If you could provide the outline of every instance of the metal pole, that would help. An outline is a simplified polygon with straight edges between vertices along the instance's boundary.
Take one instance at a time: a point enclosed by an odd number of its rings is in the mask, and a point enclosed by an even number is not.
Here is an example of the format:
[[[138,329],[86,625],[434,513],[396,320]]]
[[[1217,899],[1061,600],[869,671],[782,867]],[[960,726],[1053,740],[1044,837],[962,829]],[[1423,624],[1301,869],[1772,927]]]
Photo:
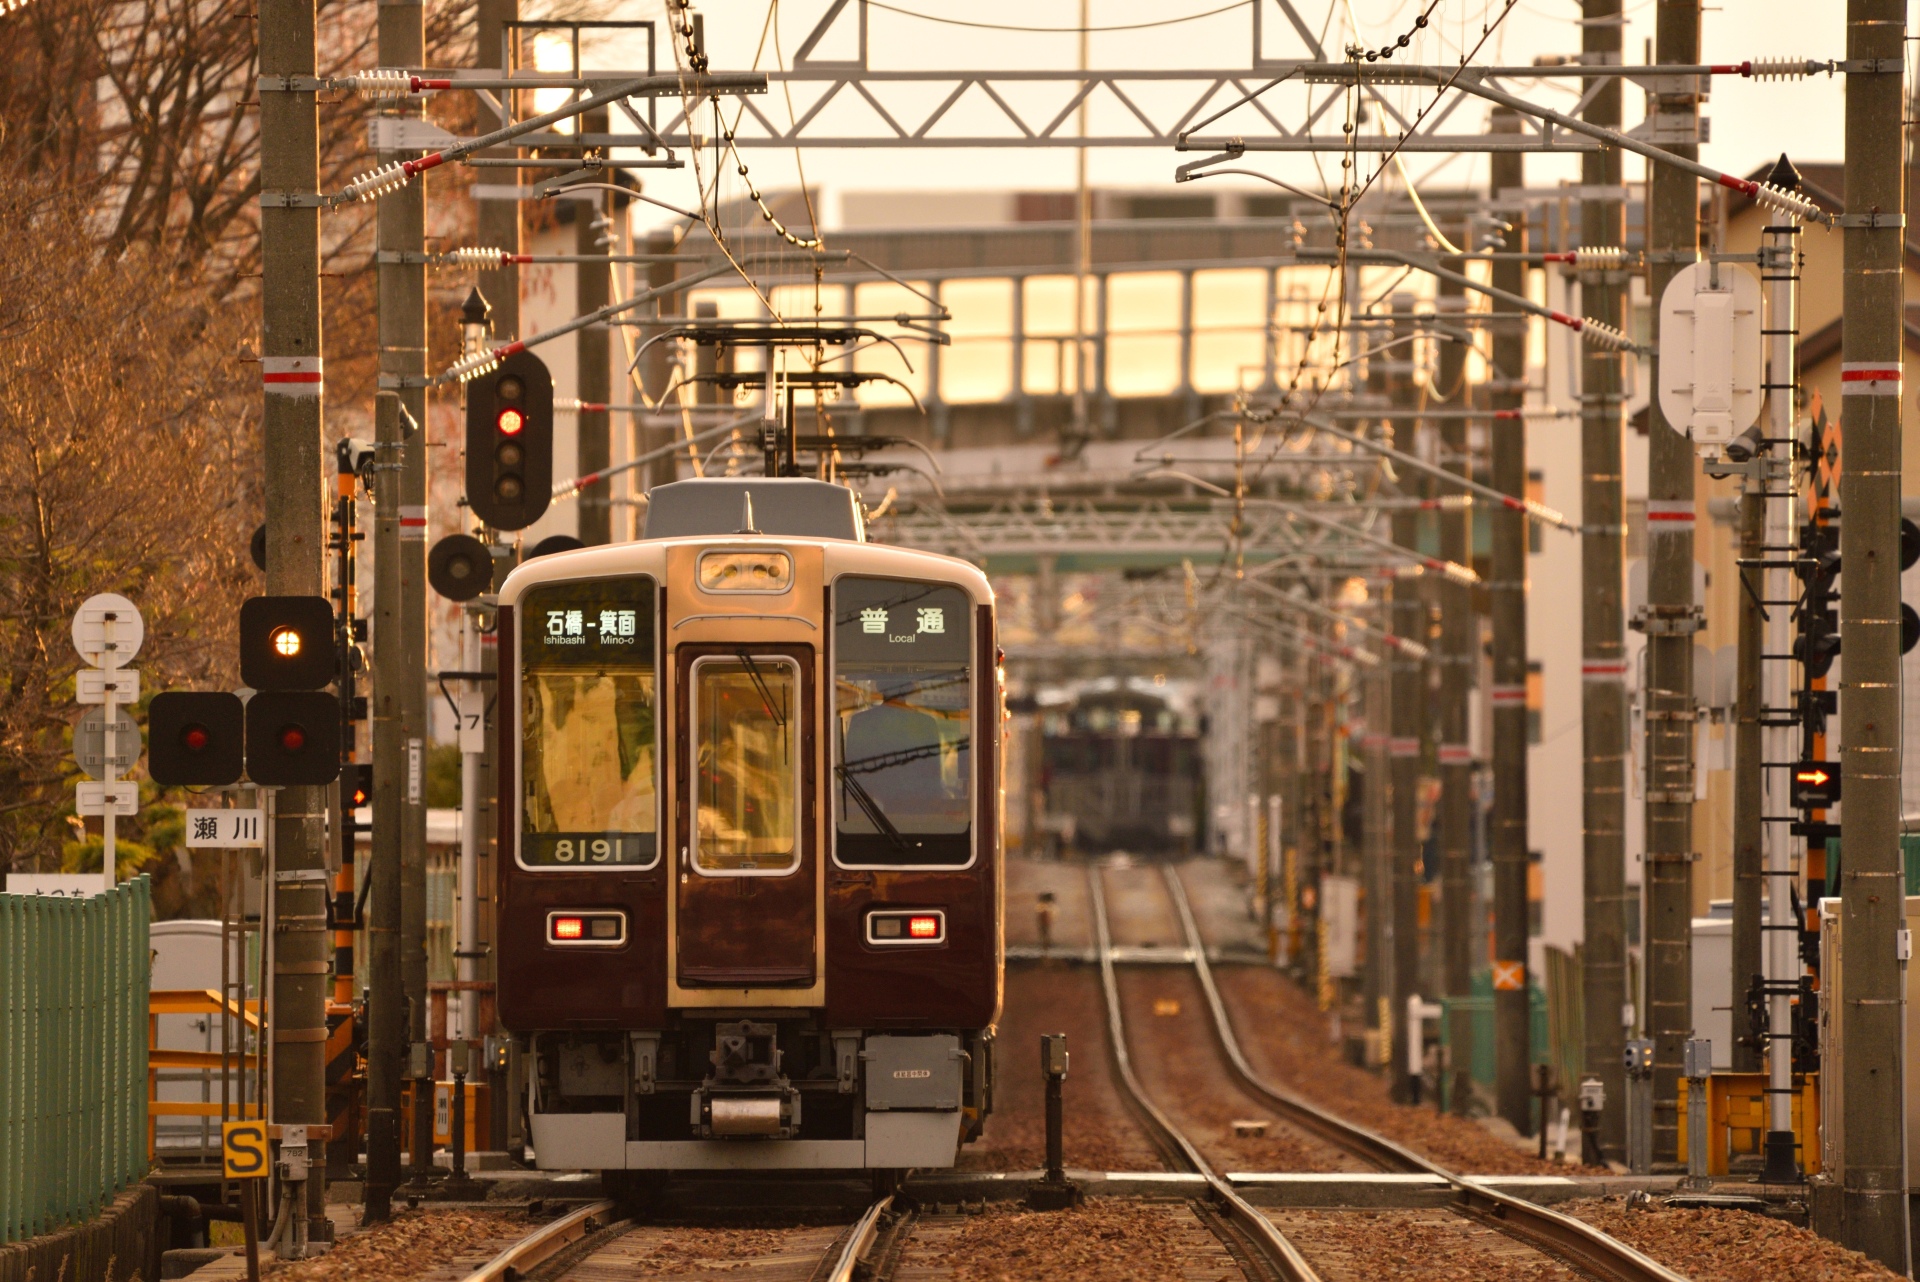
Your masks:
[[[1472,1013],[1463,1000],[1470,996],[1473,963],[1472,930],[1473,761],[1469,741],[1469,697],[1475,665],[1474,644],[1477,632],[1470,587],[1443,579],[1435,585],[1441,604],[1439,742],[1437,754],[1441,779],[1440,824],[1443,992],[1454,1001],[1444,1033],[1450,1077],[1443,1089],[1449,1110],[1464,1115],[1472,1099]],[[1472,512],[1438,513],[1440,557],[1462,564],[1471,564]],[[1441,393],[1463,406],[1471,395],[1465,383],[1465,345],[1448,341],[1439,347],[1438,380]],[[1455,416],[1442,420],[1439,429],[1444,464],[1463,477],[1471,472],[1467,419]],[[1456,282],[1440,281],[1436,310],[1464,310],[1464,290]]]
[[[611,400],[611,358],[609,329],[591,325],[576,332],[577,397],[584,402],[602,405]],[[577,254],[582,256],[603,255],[612,250],[614,206],[611,192],[599,191],[596,200],[573,202]],[[583,476],[607,468],[611,462],[610,412],[603,408],[578,411],[576,430],[576,474]],[[588,546],[611,542],[611,481],[603,479],[583,488],[579,495],[578,536]],[[610,271],[607,265],[582,263],[575,266],[576,316],[599,311],[612,301]],[[581,117],[584,132],[606,132],[609,114],[601,107]]]
[[[1527,903],[1528,841],[1526,691],[1526,517],[1512,508],[1492,512],[1492,579],[1488,584],[1492,632],[1493,810],[1489,831],[1493,873],[1494,958],[1493,962],[1497,1113],[1523,1134],[1532,1133],[1530,1008]],[[1495,325],[1489,385],[1494,410],[1520,410],[1526,395],[1527,321],[1516,318]],[[1495,419],[1489,427],[1492,485],[1514,498],[1524,498],[1526,485],[1525,425],[1519,419]],[[1497,153],[1490,158],[1492,196],[1524,184],[1523,157],[1518,153]],[[1526,265],[1517,259],[1500,259],[1491,268],[1496,288],[1524,293]],[[1527,235],[1524,209],[1506,212],[1513,221],[1500,248],[1524,253]],[[1518,131],[1518,116],[1498,109],[1492,115],[1493,132]]]
[[[1391,894],[1389,872],[1391,857],[1391,816],[1388,804],[1388,728],[1390,716],[1390,689],[1386,673],[1374,667],[1360,671],[1364,733],[1361,744],[1366,766],[1363,771],[1361,876],[1365,908],[1366,951],[1362,990],[1366,1007],[1364,1026],[1373,1030],[1379,1039],[1391,1038]],[[1385,1059],[1386,1044],[1376,1044],[1374,1061]]]
[[[263,0],[258,17],[260,84],[263,428],[268,593],[279,595],[322,595],[325,537],[321,468],[322,436],[318,159],[315,10],[313,0]],[[267,888],[280,929],[274,947],[278,965],[265,980],[273,1019],[265,1035],[271,1040],[272,1122],[324,1125],[327,961],[324,788],[294,787],[281,790],[272,822],[277,874]],[[318,1214],[310,1238],[330,1241],[322,1177],[308,1182],[309,1202],[295,1214]],[[324,1147],[313,1156],[324,1173]]]
[[[1580,398],[1582,421],[1582,533],[1583,941],[1584,1074],[1600,1079],[1603,1098],[1614,1103],[1599,1113],[1601,1153],[1616,1160],[1624,1158],[1624,1009],[1627,1003],[1625,850],[1627,709],[1625,696],[1623,439],[1625,432],[1623,354],[1589,344],[1582,347]],[[1583,0],[1583,54],[1588,64],[1618,65],[1622,56],[1621,0]],[[1626,271],[1602,268],[1581,273],[1581,314],[1618,329],[1623,324]],[[1620,198],[1581,202],[1581,248],[1625,246],[1625,206]],[[1621,81],[1617,76],[1584,82],[1592,98],[1583,118],[1611,129],[1621,125]],[[1582,156],[1582,183],[1595,188],[1618,188],[1622,181],[1620,152],[1609,148]]]
[[[495,747],[489,719],[478,772],[476,817],[483,837],[480,852],[487,870],[482,877],[482,935],[492,940],[495,875]],[[517,265],[478,273],[477,284],[492,305],[493,333],[512,341],[520,336],[520,283]],[[476,66],[506,70],[505,24],[518,19],[518,0],[477,0]],[[477,242],[518,254],[521,248],[521,227],[518,201],[485,199],[476,202]],[[484,1068],[489,1080],[490,1146],[495,1150],[510,1147],[509,1130],[519,1113],[511,1107],[510,1068],[502,1071],[490,1054]],[[481,671],[497,669],[496,637],[490,629],[481,636]],[[494,962],[490,950],[476,971],[484,979],[494,979]],[[471,1031],[470,1035],[494,1035],[492,1027]],[[510,158],[518,153],[510,148],[492,154]],[[497,682],[485,687],[490,696]]]
[[[480,889],[479,866],[486,835],[480,825],[480,805],[482,797],[481,751],[467,751],[465,726],[461,726],[461,841],[457,880],[458,926],[455,951],[456,979],[469,983],[478,979],[477,962],[481,955],[479,933]],[[489,1031],[478,1029],[479,994],[470,988],[459,991],[459,1039],[470,1041]],[[463,668],[469,672],[481,670],[480,639],[477,619],[471,610],[463,618]],[[490,693],[484,682],[472,686],[483,708]],[[479,737],[484,741],[484,724]]]
[[[1845,1003],[1838,1015],[1845,1056],[1841,1123],[1845,1139],[1844,1198],[1847,1244],[1903,1275],[1909,1267],[1909,1240],[1904,1126],[1903,973],[1896,942],[1906,932],[1899,839],[1901,760],[1899,530],[1901,482],[1902,271],[1905,174],[1903,159],[1904,5],[1897,0],[1848,0],[1843,311],[1842,417],[1846,430],[1841,476],[1842,761],[1846,792],[1841,921]]]
[[[647,350],[641,365],[641,389],[644,399],[657,400],[665,393],[672,375],[669,344],[661,341]],[[677,263],[667,259],[674,247],[672,232],[662,230],[649,233],[646,243],[647,254],[660,256],[648,266],[646,280],[649,289],[670,284],[677,272]],[[634,447],[636,456],[660,449],[675,439],[681,430],[678,424],[664,425],[650,432],[638,426],[640,419],[635,416]],[[679,461],[670,451],[654,459],[644,475],[646,489],[672,482],[678,474]],[[663,296],[653,305],[656,315],[679,314],[682,305],[671,296]],[[641,330],[640,341],[644,342],[661,332],[661,328]],[[665,404],[662,409],[674,409],[675,405]]]
[[[400,964],[402,811],[405,782],[405,742],[398,658],[400,634],[400,479],[396,470],[402,424],[398,392],[381,392],[376,399],[376,459],[383,467],[374,474],[374,598],[371,636],[373,789],[367,920],[369,991],[367,1010],[368,1171],[365,1222],[380,1223],[389,1217],[391,1196],[401,1181],[399,1124],[407,1035],[405,996]]]
[[[1792,450],[1796,411],[1796,349],[1797,221],[1777,213],[1764,230],[1761,251],[1768,341],[1767,452],[1763,457],[1761,477],[1765,504],[1763,594],[1766,609],[1761,670],[1761,815],[1783,820],[1792,815],[1791,776],[1799,736],[1791,714],[1796,663],[1790,658],[1794,625],[1791,603],[1796,594],[1789,560],[1797,526]],[[1761,847],[1768,912],[1763,960],[1768,1010],[1768,1126],[1764,1180],[1787,1183],[1798,1178],[1792,1123],[1792,1002],[1798,986],[1795,841],[1786,822],[1763,822]],[[1735,1011],[1741,1010],[1743,990],[1735,990]]]
[[[1394,1015],[1388,1075],[1393,1098],[1402,1102],[1418,1102],[1418,1072],[1408,1073],[1410,1041],[1417,1031],[1404,1015],[1419,990],[1418,869],[1421,854],[1417,818],[1423,723],[1429,719],[1425,661],[1395,648],[1386,656],[1392,689],[1389,752],[1392,764],[1393,839],[1391,873],[1393,923],[1391,1009]],[[1415,420],[1404,415],[1416,396],[1410,345],[1392,348],[1391,360],[1372,359],[1383,367],[1391,399],[1399,413],[1391,421],[1394,438],[1403,450],[1411,446]],[[1396,585],[1391,618],[1394,633],[1405,641],[1424,645],[1428,608],[1419,584]],[[1404,547],[1418,548],[1421,514],[1414,508],[1396,509],[1392,519],[1393,539]],[[1389,303],[1396,319],[1414,310],[1411,295],[1395,295]],[[1411,336],[1411,324],[1402,323],[1390,331],[1396,340]]]
[[[1762,780],[1761,673],[1766,609],[1760,603],[1765,586],[1763,572],[1756,563],[1764,557],[1767,505],[1765,481],[1751,476],[1744,479],[1738,512],[1739,559],[1737,661],[1733,787],[1733,903],[1730,980],[1733,1034],[1730,1065],[1735,1072],[1758,1072],[1761,1066],[1761,1048],[1745,1031],[1746,994],[1762,972],[1763,829]]]
[[[1695,717],[1693,686],[1693,638],[1700,625],[1700,608],[1694,597],[1695,562],[1693,553],[1695,462],[1691,441],[1666,421],[1656,396],[1650,406],[1647,606],[1638,624],[1646,633],[1645,743],[1646,1031],[1654,1045],[1652,1162],[1657,1165],[1677,1163],[1677,1099],[1686,1039],[1691,1035],[1691,944]],[[1698,182],[1689,172],[1659,164],[1648,172],[1650,295],[1657,302],[1676,271],[1698,258]],[[1659,0],[1656,21],[1656,61],[1691,64],[1698,60],[1700,0]],[[1657,95],[1660,111],[1670,118],[1696,120],[1699,96],[1688,79]],[[1673,143],[1670,149],[1692,159],[1698,147]]]

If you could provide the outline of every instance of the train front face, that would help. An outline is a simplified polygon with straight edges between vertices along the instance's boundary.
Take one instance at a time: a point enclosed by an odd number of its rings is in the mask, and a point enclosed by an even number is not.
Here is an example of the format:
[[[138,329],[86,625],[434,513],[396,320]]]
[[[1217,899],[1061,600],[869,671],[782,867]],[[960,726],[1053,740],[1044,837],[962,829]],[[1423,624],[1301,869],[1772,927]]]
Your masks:
[[[632,543],[545,557],[517,570],[502,588],[500,624],[502,804],[498,1004],[525,1057],[529,1137],[541,1168],[611,1170],[924,1168],[949,1166],[988,1112],[1003,963],[1000,804],[1002,706],[991,594],[984,576],[963,561],[850,541],[745,537]]]

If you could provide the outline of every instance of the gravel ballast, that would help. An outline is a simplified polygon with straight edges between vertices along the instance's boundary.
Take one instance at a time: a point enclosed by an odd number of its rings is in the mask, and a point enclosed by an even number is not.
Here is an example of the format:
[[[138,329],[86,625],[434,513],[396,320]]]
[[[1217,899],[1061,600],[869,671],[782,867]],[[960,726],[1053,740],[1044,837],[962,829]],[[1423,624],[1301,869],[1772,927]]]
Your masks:
[[[961,1150],[958,1165],[961,1170],[1034,1170],[1045,1166],[1044,1083],[1040,1072],[1039,1039],[1042,1034],[1066,1033],[1071,1067],[1064,1088],[1064,1152],[1068,1168],[1109,1171],[1155,1171],[1164,1169],[1153,1148],[1133,1122],[1112,1079],[1097,973],[1086,967],[1049,963],[1009,967],[1006,977],[1006,999],[996,1047],[995,1107],[982,1138]]]
[[[398,1211],[390,1221],[344,1238],[324,1255],[301,1261],[282,1262],[271,1267],[270,1274],[277,1282],[415,1282],[461,1278],[520,1238],[540,1222],[518,1211],[445,1210]]]
[[[1896,1282],[1899,1276],[1863,1255],[1798,1226],[1745,1211],[1714,1208],[1670,1208],[1657,1201],[1630,1208],[1622,1198],[1576,1200],[1556,1207],[1589,1223],[1696,1282]]]
[[[894,1282],[1165,1282],[1168,1278],[1197,1282],[1241,1282],[1243,1274],[1225,1248],[1185,1202],[1098,1198],[1079,1208],[1061,1212],[1030,1212],[1015,1204],[991,1204],[981,1213],[958,1216],[924,1216],[915,1226],[894,1276]]]

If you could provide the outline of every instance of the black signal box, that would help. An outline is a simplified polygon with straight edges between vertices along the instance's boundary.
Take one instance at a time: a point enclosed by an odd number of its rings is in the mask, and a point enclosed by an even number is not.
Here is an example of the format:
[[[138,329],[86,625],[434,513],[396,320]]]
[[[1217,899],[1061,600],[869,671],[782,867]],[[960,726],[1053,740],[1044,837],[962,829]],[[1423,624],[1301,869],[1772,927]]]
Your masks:
[[[246,758],[249,776],[254,783],[266,786],[326,785],[341,774],[340,705],[336,695],[323,691],[278,691],[256,693],[246,705]]]
[[[264,596],[247,599],[242,605],[240,619],[240,652],[242,681],[253,690],[264,692],[317,690],[333,682],[338,676],[334,615],[330,603],[320,596]]]
[[[1842,765],[1836,761],[1805,761],[1793,765],[1790,794],[1791,804],[1798,809],[1824,809],[1839,803],[1842,792]]]
[[[243,774],[244,759],[245,716],[241,698],[229,692],[163,692],[155,695],[149,705],[148,775],[157,783],[170,786],[211,787],[237,783]]]
[[[544,362],[530,352],[520,351],[504,357],[496,367],[467,381],[466,492],[469,506],[488,526],[502,530],[521,530],[538,520],[550,505],[553,482],[553,390],[551,376]]]

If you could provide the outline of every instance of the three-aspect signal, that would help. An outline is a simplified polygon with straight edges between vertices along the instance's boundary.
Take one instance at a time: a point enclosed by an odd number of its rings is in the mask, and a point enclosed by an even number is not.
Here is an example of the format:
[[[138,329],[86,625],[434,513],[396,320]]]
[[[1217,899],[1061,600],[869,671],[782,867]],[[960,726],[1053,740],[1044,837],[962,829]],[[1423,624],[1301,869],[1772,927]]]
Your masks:
[[[319,596],[252,597],[241,606],[241,666],[243,680],[256,691],[243,704],[239,695],[223,692],[164,692],[155,696],[149,708],[149,773],[156,783],[172,786],[224,786],[238,782],[244,772],[256,784],[267,786],[322,785],[332,782],[341,770],[341,705],[335,694],[322,688],[338,679],[334,616],[328,602]]]
[[[487,525],[500,530],[522,530],[538,519],[550,505],[552,486],[553,397],[552,379],[543,361],[524,350],[505,357],[495,369],[467,383],[466,489],[469,506]]]

